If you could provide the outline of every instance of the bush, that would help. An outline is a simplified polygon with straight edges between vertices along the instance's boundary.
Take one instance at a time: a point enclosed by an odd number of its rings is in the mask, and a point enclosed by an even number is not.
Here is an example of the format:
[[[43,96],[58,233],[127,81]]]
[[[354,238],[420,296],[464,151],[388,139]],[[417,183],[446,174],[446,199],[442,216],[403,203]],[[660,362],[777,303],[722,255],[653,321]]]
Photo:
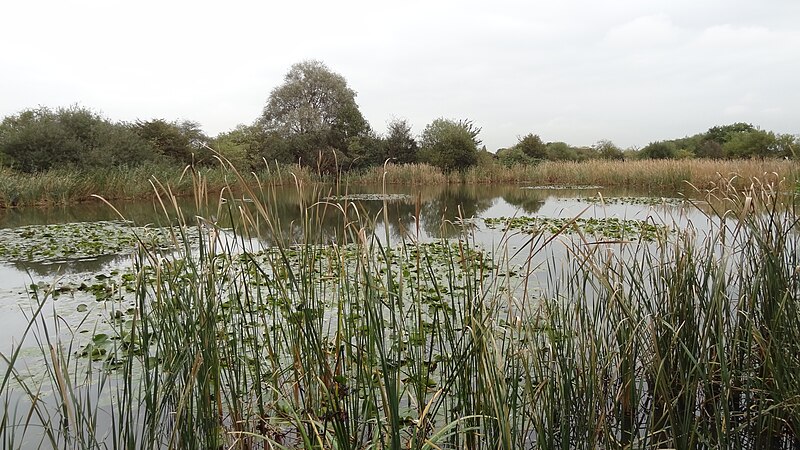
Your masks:
[[[446,173],[454,171],[462,171],[477,163],[478,153],[478,146],[480,142],[477,138],[481,128],[475,128],[471,121],[454,121],[440,118],[435,120],[425,128],[422,134],[420,156],[421,161],[437,166]]]
[[[532,164],[537,161],[530,157],[522,150],[516,146],[512,147],[513,148],[502,149],[497,152],[497,157],[500,163],[508,167],[520,164],[529,165],[527,164]]]
[[[69,108],[60,108],[54,111],[45,107],[23,111],[17,115],[6,117],[0,125],[0,152],[3,156],[3,160],[16,169],[27,173],[43,171],[57,167],[107,167],[133,164],[152,159],[156,156],[154,150],[125,124],[113,123],[87,109],[74,106]]]

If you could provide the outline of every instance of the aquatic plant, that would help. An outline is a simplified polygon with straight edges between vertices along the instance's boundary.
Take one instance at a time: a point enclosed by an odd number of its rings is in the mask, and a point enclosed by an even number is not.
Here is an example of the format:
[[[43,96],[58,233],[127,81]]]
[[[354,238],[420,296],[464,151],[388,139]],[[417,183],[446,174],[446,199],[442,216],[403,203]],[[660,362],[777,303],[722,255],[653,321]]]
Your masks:
[[[131,254],[139,244],[155,248],[165,249],[173,245],[173,235],[168,228],[138,227],[126,221],[97,221],[93,222],[66,223],[43,225],[33,225],[4,229],[0,229],[0,258],[15,261],[40,262],[55,262],[71,259],[86,259],[109,255]],[[187,230],[186,236],[196,241],[197,230]]]
[[[606,239],[653,241],[668,236],[673,230],[667,226],[654,223],[647,220],[623,219],[613,217],[593,218],[556,218],[548,217],[517,216],[513,217],[484,218],[483,223],[490,228],[501,228],[509,231],[513,230],[536,235],[541,233],[560,234],[566,235],[579,233],[592,236],[596,236]]]
[[[617,204],[632,205],[659,206],[666,205],[680,205],[688,203],[687,199],[671,197],[648,197],[634,196],[616,197],[593,196],[565,199],[558,199],[562,201],[574,201],[594,204],[613,205]]]
[[[32,290],[33,306],[24,336],[33,340],[38,357],[20,343],[2,357],[5,364],[0,391],[4,409],[0,439],[8,448],[329,448],[333,449],[538,448],[794,448],[800,435],[800,359],[800,328],[796,321],[800,291],[798,219],[792,202],[785,205],[769,183],[725,191],[726,208],[708,219],[712,232],[701,236],[691,228],[651,242],[592,242],[555,238],[575,225],[579,230],[589,225],[569,218],[552,231],[534,227],[524,246],[512,251],[505,246],[513,236],[509,228],[496,249],[477,246],[469,228],[449,241],[422,243],[413,236],[397,242],[370,233],[372,219],[350,201],[300,204],[302,233],[276,219],[269,183],[245,193],[255,201],[203,203],[209,196],[198,195],[199,219],[185,219],[166,189],[158,191],[166,216],[180,219],[170,253],[140,244],[128,271],[109,277],[127,288],[99,303],[109,306],[104,329],[96,328],[87,320],[73,327],[47,316],[57,285]],[[329,208],[339,213],[343,222],[336,243],[314,232]],[[226,216],[232,227],[224,233],[203,215]],[[567,246],[568,260],[546,257],[552,246]],[[44,365],[43,375],[26,371],[34,358]],[[191,230],[200,230],[198,240],[187,238]],[[197,193],[207,192],[199,175]],[[252,242],[277,243],[266,249]],[[315,188],[298,181],[297,190]]]

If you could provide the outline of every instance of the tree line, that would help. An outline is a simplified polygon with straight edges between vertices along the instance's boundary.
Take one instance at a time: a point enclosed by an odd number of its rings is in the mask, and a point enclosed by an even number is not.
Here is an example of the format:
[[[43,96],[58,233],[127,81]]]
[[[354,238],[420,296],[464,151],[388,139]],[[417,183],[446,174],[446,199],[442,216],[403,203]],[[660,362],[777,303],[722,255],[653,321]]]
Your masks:
[[[114,122],[86,108],[76,106],[54,109],[43,107],[29,109],[5,118],[0,125],[0,164],[27,173],[62,167],[81,169],[136,165],[151,162],[186,164],[210,164],[214,162],[213,148],[239,167],[250,169],[269,163],[298,163],[326,173],[364,168],[382,164],[388,160],[399,164],[428,163],[448,172],[463,170],[477,164],[495,162],[506,165],[531,164],[546,160],[584,161],[589,159],[678,158],[709,158],[796,157],[800,139],[796,136],[765,131],[746,123],[716,126],[694,136],[651,143],[640,149],[621,149],[609,140],[602,140],[591,146],[575,147],[563,142],[545,142],[534,133],[520,137],[514,146],[490,153],[481,145],[480,128],[470,120],[435,119],[416,137],[409,123],[402,119],[391,120],[384,135],[376,133],[361,113],[355,100],[357,94],[348,85],[344,77],[332,71],[322,62],[312,60],[293,64],[280,85],[271,91],[262,114],[251,125],[242,125],[212,138],[204,134],[199,124],[193,121],[139,120],[132,122]]]

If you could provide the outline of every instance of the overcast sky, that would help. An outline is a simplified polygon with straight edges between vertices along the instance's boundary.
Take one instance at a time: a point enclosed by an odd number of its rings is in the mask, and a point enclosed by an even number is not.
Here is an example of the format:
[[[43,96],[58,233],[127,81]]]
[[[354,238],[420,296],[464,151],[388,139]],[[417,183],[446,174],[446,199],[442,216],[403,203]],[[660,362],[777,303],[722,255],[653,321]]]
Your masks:
[[[781,133],[800,134],[800,3],[796,0],[703,0],[397,1],[205,1],[27,0],[1,2],[0,14],[0,116],[4,117],[32,107],[81,105],[116,121],[159,118],[196,120],[212,136],[241,124],[251,124],[261,113],[271,90],[279,85],[292,64],[307,59],[321,60],[347,80],[364,115],[376,131],[383,133],[390,118],[407,118],[417,135],[435,118],[470,119],[483,129],[481,137],[489,150],[513,145],[521,135],[536,133],[546,141],[564,141],[574,145],[590,145],[603,138],[625,147],[698,133],[712,126],[742,121]]]

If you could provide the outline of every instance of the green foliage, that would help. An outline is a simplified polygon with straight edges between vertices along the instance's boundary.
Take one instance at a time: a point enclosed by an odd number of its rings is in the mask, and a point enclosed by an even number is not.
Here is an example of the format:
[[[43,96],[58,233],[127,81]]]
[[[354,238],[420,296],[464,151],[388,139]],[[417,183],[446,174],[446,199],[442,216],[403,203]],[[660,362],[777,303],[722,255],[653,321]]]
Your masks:
[[[724,155],[724,151],[722,145],[717,141],[708,139],[701,142],[694,153],[699,157],[710,158],[718,159],[716,158],[722,158]]]
[[[563,142],[549,142],[546,144],[547,150],[547,159],[555,161],[576,161],[580,159],[576,149]]]
[[[155,154],[150,146],[140,138],[125,124],[113,123],[86,108],[74,106],[69,108],[60,108],[54,111],[44,107],[24,111],[16,115],[5,118],[0,126],[0,152],[4,155],[3,159],[18,170],[29,173],[47,170],[53,167],[107,167],[123,165],[131,165],[154,158]]]
[[[754,131],[755,127],[751,124],[739,122],[728,125],[711,127],[705,134],[705,139],[713,141],[720,144],[724,144],[734,137],[736,134]]]
[[[137,121],[133,128],[137,134],[146,141],[161,155],[180,163],[187,164],[209,160],[210,153],[204,146],[208,140],[196,122],[189,121],[177,122],[168,122],[162,119],[155,119],[147,121]]]
[[[526,165],[535,163],[535,160],[524,153],[521,149],[516,146],[515,147],[500,149],[497,153],[497,157],[500,163],[508,167],[521,164]]]
[[[340,165],[341,169],[345,170],[382,165],[386,159],[385,142],[373,132],[369,131],[348,139],[347,151]]]
[[[256,141],[256,133],[254,127],[240,124],[231,130],[220,134],[210,141],[210,146],[236,167],[239,168],[249,168],[251,161],[249,157],[250,150],[254,145]]]
[[[497,159],[496,155],[488,151],[484,145],[478,152],[477,157],[476,166],[489,166],[495,163],[496,159]]]
[[[736,123],[728,125],[711,127],[707,132],[682,138],[652,143],[640,151],[640,156],[644,158],[662,159],[669,158],[679,159],[696,157],[717,159],[722,158],[738,158],[793,157],[796,146],[796,137],[792,135],[781,135],[759,129],[750,124],[744,123]]]
[[[385,140],[385,144],[386,158],[398,164],[407,164],[417,162],[418,156],[419,146],[412,133],[411,127],[405,119],[396,119],[389,123],[388,128],[388,134]]]
[[[477,163],[478,146],[481,142],[476,138],[480,132],[480,128],[475,127],[471,121],[467,120],[456,121],[440,118],[430,123],[424,130],[421,137],[421,160],[437,167],[446,172],[461,171]]]
[[[546,146],[538,135],[530,134],[518,139],[518,143],[514,146],[529,157],[535,160],[547,159],[547,148]]]
[[[641,150],[640,157],[654,159],[671,159],[675,157],[675,146],[673,142],[669,141],[658,141],[649,144]]]
[[[800,137],[788,134],[777,134],[775,137],[776,141],[775,143],[777,156],[787,158],[796,158],[799,156],[798,149],[800,149]]]
[[[615,145],[612,141],[608,140],[600,140],[595,144],[594,148],[601,158],[605,159],[616,160],[620,160],[624,159],[624,155],[621,149]]]
[[[692,149],[693,153],[698,157],[713,158],[732,157],[723,147],[727,143],[741,134],[756,130],[753,125],[741,122],[728,125],[711,127],[707,132],[693,136],[696,140]]]
[[[772,132],[768,132],[761,130],[755,129],[748,131],[742,132],[731,135],[727,141],[722,146],[726,157],[741,158],[778,156],[779,152],[776,145],[776,137]]]
[[[302,136],[298,135],[288,136],[284,136],[276,131],[265,130],[257,125],[255,128],[253,144],[248,147],[248,159],[257,167],[262,161],[266,161],[270,163],[279,163],[283,164],[296,163],[309,160],[310,149],[316,145],[313,136]]]
[[[300,162],[314,167],[318,155],[333,151],[347,155],[352,139],[361,137],[369,133],[370,127],[360,112],[355,101],[356,92],[348,87],[345,78],[332,71],[320,61],[310,60],[293,65],[284,79],[284,83],[273,90],[257,124],[261,131],[261,141],[256,152],[258,156],[271,160],[276,159],[281,162]]]

